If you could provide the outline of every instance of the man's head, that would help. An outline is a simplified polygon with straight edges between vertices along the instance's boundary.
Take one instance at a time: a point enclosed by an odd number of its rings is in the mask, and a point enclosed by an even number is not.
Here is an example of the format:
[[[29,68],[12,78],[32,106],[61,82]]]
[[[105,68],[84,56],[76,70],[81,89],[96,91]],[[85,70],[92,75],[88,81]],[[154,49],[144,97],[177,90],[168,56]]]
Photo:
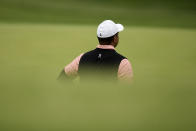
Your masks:
[[[100,45],[113,45],[115,47],[118,45],[119,39],[118,33],[116,33],[116,34],[110,37],[105,38],[101,38],[97,37]]]
[[[98,26],[97,31],[97,36],[100,44],[103,45],[113,45],[115,48],[117,45],[119,40],[118,33],[124,30],[124,29],[123,25],[119,24],[115,24],[113,21],[109,20],[106,20],[104,21]]]

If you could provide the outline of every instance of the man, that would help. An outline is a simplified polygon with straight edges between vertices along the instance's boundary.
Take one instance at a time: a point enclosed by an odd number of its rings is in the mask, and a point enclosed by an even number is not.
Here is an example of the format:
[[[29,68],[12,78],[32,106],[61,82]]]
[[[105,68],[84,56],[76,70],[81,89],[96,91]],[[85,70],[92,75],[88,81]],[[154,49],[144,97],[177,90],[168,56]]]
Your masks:
[[[119,32],[123,31],[124,29],[123,25],[119,24],[115,24],[113,21],[109,20],[105,20],[98,26],[97,31],[97,36],[99,43],[99,45],[93,50],[86,53],[82,53],[69,64],[65,66],[63,71],[61,75],[65,75],[70,78],[74,78],[74,77],[79,75],[81,80],[82,79],[86,76],[92,77],[99,76],[99,79],[103,78],[105,80],[117,79],[121,81],[131,81],[133,76],[132,68],[130,63],[127,58],[119,54],[115,51],[115,47],[118,45],[119,39]]]

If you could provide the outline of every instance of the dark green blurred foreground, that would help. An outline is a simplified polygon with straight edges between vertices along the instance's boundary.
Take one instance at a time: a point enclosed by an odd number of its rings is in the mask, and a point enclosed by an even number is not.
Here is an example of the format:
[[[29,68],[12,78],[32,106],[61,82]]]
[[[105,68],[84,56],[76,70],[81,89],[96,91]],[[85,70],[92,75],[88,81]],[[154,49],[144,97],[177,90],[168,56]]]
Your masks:
[[[132,85],[126,85],[106,83],[101,86],[95,81],[89,80],[89,83],[85,83],[81,84],[76,80],[73,85],[59,83],[56,79],[64,66],[81,53],[93,49],[97,45],[96,32],[96,26],[66,25],[53,25],[9,24],[0,24],[0,121],[0,131],[13,130],[26,130],[36,130],[40,131],[49,130],[58,131],[56,130],[101,131],[128,131],[132,130],[137,131],[143,131],[147,130],[152,131],[191,131],[196,130],[195,122],[196,120],[196,81],[196,63],[195,59],[196,55],[196,30],[151,28],[143,28],[129,27],[125,26],[125,30],[120,35],[120,42],[117,51],[128,57],[132,63],[134,72],[134,81]]]
[[[196,0],[0,0],[0,22],[11,23],[16,23],[14,22],[23,23],[72,23],[91,25],[93,24],[98,25],[102,21],[106,19],[111,19],[117,22],[127,25],[141,26],[160,27],[169,27],[192,28],[196,28]]]

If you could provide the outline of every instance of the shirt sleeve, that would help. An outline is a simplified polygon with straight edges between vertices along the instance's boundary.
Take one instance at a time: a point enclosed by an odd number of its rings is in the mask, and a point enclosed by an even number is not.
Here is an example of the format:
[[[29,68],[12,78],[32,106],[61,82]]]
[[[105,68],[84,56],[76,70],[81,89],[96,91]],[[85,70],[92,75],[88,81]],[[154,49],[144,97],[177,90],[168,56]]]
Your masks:
[[[71,63],[64,67],[64,69],[65,73],[69,76],[76,76],[78,71],[79,64],[80,60],[83,55],[84,54],[80,54],[79,56],[74,59]]]
[[[124,81],[131,82],[133,77],[133,73],[131,64],[128,59],[123,59],[120,64],[119,66],[118,73],[118,79],[122,81]]]

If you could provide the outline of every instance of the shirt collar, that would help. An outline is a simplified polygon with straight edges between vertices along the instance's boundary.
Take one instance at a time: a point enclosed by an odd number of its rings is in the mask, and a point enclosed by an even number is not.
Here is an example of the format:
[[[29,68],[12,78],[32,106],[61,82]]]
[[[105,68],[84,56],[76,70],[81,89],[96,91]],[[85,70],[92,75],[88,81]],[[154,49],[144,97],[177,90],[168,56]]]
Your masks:
[[[98,45],[97,48],[106,49],[113,49],[114,50],[115,49],[114,46],[110,45]]]

